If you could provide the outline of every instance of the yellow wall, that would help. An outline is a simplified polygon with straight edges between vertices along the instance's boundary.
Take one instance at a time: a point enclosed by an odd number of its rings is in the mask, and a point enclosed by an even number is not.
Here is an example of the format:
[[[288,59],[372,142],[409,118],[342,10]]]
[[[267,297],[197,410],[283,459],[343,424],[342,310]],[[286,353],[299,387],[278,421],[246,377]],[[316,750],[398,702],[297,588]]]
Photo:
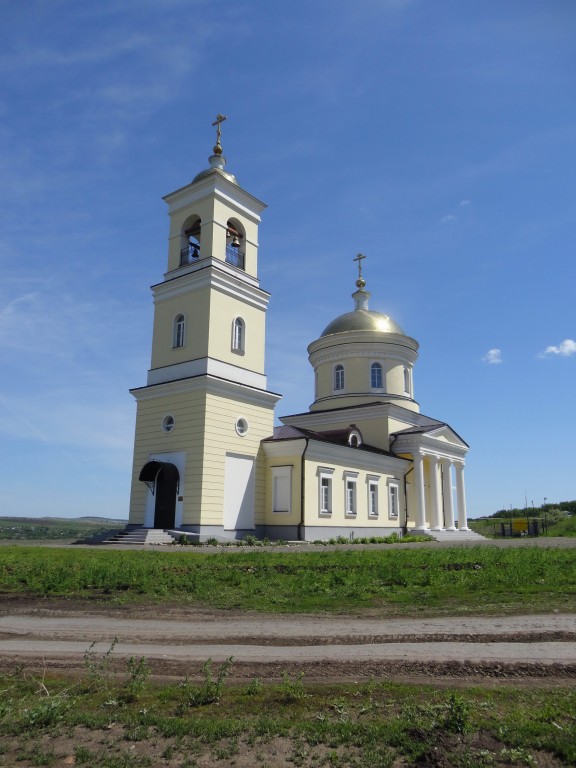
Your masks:
[[[266,457],[266,493],[265,512],[263,522],[267,525],[299,525],[301,518],[301,455],[288,454],[283,456]],[[292,466],[291,481],[291,509],[289,513],[273,513],[273,477],[272,468]]]
[[[209,324],[210,314],[210,296],[208,287],[157,303],[155,309],[151,364],[151,368],[157,368],[202,358],[208,355]],[[173,349],[174,320],[179,314],[183,314],[185,318],[185,342],[183,347]]]
[[[306,496],[305,521],[306,526],[345,526],[380,527],[384,526],[397,527],[401,522],[404,505],[403,490],[403,481],[398,475],[397,484],[399,489],[400,513],[399,518],[389,519],[388,514],[388,488],[387,481],[393,476],[369,470],[364,470],[343,463],[307,461],[305,468],[305,492]],[[320,467],[334,469],[332,476],[332,514],[328,516],[319,514],[319,490],[320,484],[318,471]],[[345,470],[359,471],[356,481],[356,489],[357,515],[353,516],[345,515]],[[368,513],[368,477],[378,477],[379,501],[379,513],[377,517],[370,517]]]
[[[210,306],[209,356],[216,359],[259,373],[264,373],[265,334],[265,311],[252,306],[217,291],[213,291]],[[232,351],[232,329],[233,319],[240,316],[245,322],[245,344],[244,355]]]
[[[202,523],[220,525],[222,521],[224,498],[224,477],[226,453],[234,453],[244,456],[256,457],[255,499],[255,523],[263,521],[265,504],[265,460],[260,441],[273,433],[273,410],[252,404],[208,393],[206,401],[206,433],[204,459],[204,479],[202,509]],[[248,422],[249,428],[247,434],[242,437],[237,434],[235,425],[238,418],[243,418]]]
[[[143,524],[148,490],[146,484],[138,479],[141,470],[151,455],[171,452],[186,451],[186,469],[184,481],[179,492],[184,496],[185,524],[196,523],[200,520],[202,477],[202,457],[203,449],[202,436],[204,428],[204,405],[205,395],[199,390],[193,392],[168,395],[158,398],[139,401],[137,410],[130,522],[136,524]],[[162,430],[162,420],[167,415],[172,415],[175,420],[175,429],[168,434]]]

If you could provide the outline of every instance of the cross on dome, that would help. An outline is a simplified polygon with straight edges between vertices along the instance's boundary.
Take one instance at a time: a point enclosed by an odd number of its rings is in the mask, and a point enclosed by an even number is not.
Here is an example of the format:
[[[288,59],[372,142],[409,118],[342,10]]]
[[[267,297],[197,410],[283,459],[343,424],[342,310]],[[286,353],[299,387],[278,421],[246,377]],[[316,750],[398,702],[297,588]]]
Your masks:
[[[221,132],[221,123],[225,121],[228,117],[221,114],[218,114],[215,121],[211,125],[217,127],[217,139],[216,144],[213,149],[215,155],[222,155],[222,147],[220,142]]]
[[[366,283],[362,276],[362,260],[366,258],[366,256],[360,253],[352,260],[358,263],[358,270],[359,274],[358,278],[356,282],[356,286],[360,289],[365,287]]]

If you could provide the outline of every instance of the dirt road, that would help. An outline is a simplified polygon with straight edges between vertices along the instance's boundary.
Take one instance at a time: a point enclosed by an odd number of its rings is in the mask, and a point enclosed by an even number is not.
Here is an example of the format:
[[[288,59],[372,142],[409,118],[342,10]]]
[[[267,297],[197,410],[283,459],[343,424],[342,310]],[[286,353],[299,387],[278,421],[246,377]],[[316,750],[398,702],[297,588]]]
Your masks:
[[[576,679],[576,615],[556,614],[535,616],[398,619],[332,616],[275,616],[246,613],[198,611],[179,618],[173,613],[158,617],[119,615],[116,610],[89,616],[83,606],[50,607],[42,602],[0,611],[0,667],[21,664],[70,669],[81,668],[86,650],[95,641],[94,651],[103,655],[116,640],[112,655],[118,660],[133,656],[145,656],[157,674],[193,674],[208,657],[217,662],[234,656],[235,676],[273,678],[281,670],[305,670],[308,677],[322,679],[417,676],[547,678]]]

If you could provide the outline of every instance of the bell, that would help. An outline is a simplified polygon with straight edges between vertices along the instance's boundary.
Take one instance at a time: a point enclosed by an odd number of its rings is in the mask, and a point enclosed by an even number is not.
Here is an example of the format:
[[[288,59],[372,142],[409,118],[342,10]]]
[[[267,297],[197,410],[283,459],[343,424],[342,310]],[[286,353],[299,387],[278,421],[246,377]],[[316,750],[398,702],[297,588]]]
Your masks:
[[[236,233],[233,237],[231,244],[231,247],[235,248],[239,248],[240,246],[240,242],[239,238],[237,234]]]

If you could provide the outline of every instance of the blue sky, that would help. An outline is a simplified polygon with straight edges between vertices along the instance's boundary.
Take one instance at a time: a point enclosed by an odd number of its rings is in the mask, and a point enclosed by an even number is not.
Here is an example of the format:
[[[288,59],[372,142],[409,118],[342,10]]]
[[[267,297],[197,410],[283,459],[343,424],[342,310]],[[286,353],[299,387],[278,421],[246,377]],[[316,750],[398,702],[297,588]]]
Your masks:
[[[571,0],[393,0],[99,0],[98,4],[65,0],[0,1],[0,515],[127,515],[135,408],[127,389],[144,385],[149,364],[152,318],[151,284],[160,281],[165,268],[168,222],[162,196],[188,183],[206,164],[215,138],[211,124],[218,111],[228,115],[221,138],[229,167],[244,188],[267,203],[260,232],[260,285],[273,294],[268,315],[267,369],[270,389],[284,394],[277,415],[305,411],[313,398],[313,379],[305,349],[332,318],[351,309],[356,272],[352,258],[362,250],[372,309],[388,313],[422,346],[414,374],[415,394],[423,413],[448,422],[471,446],[466,471],[469,513],[475,517],[504,507],[576,498],[576,371],[575,268],[576,4]]]

